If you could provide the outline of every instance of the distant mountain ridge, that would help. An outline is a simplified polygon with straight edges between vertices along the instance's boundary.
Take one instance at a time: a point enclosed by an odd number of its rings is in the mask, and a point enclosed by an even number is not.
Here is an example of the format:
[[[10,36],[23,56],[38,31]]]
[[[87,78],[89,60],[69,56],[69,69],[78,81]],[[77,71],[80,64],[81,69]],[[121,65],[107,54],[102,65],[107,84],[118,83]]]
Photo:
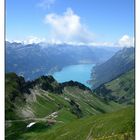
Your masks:
[[[101,85],[102,84],[110,81],[114,79],[120,75],[134,68],[135,66],[135,58],[134,54],[135,52],[135,48],[133,47],[129,48],[124,48],[121,50],[117,52],[115,52],[117,53],[110,58],[110,59],[103,63],[94,67],[92,71],[91,78],[92,76],[92,80],[90,82],[92,86],[93,89],[95,89]]]
[[[52,44],[25,44],[27,45],[20,43],[13,42],[15,43],[6,42],[6,72],[14,72],[25,77],[26,80],[32,80],[37,78],[41,76],[42,75],[48,74],[52,74],[57,71],[61,70],[63,67],[71,65],[82,64],[95,63],[93,64],[101,63],[105,61],[110,58],[113,54],[119,50],[121,48],[101,47],[81,46],[77,46],[65,44],[58,44],[60,45]]]

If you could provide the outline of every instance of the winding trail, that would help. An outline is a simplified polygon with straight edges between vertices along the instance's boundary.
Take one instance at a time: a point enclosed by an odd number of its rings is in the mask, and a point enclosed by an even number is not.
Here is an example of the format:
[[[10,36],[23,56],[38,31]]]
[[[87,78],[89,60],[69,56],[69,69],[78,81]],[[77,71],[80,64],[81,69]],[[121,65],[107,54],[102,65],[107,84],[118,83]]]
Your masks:
[[[56,122],[61,123],[65,123],[62,121],[58,121],[53,119],[39,118],[27,118],[29,119],[16,120],[7,120],[4,122],[10,123],[14,122],[18,122],[31,121],[45,121],[54,120]]]

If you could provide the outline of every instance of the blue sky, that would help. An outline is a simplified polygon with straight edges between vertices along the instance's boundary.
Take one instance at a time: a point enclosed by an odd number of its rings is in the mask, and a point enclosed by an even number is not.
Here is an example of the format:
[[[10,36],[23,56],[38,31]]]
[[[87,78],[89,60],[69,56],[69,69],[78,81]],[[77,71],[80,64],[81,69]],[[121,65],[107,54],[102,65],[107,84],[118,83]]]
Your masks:
[[[6,37],[9,41],[16,40],[22,41],[24,40],[31,41],[35,41],[40,40],[38,41],[63,42],[79,42],[90,43],[88,42],[95,43],[99,43],[101,42],[105,44],[111,43],[130,44],[133,42],[134,32],[134,0],[6,0]]]

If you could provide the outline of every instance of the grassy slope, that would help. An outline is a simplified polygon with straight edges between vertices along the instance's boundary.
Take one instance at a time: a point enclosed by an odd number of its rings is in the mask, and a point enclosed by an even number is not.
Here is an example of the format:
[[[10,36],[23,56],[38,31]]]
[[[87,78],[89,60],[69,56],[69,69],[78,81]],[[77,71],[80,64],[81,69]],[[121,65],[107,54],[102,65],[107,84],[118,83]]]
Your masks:
[[[77,87],[66,87],[63,94],[60,95],[58,94],[49,93],[49,92],[38,89],[36,91],[32,91],[37,93],[35,96],[35,101],[30,97],[29,96],[33,96],[29,94],[28,98],[31,98],[32,101],[27,101],[27,104],[26,102],[25,106],[19,108],[19,109],[17,112],[21,115],[19,116],[23,116],[24,115],[19,113],[23,113],[20,111],[23,110],[26,108],[31,108],[32,112],[33,112],[35,117],[45,117],[50,114],[56,111],[61,112],[63,112],[60,110],[64,110],[71,113],[68,114],[71,114],[76,115],[76,112],[75,114],[70,111],[76,108],[71,108],[74,106],[70,104],[70,101],[73,100],[79,107],[82,113],[83,118],[84,117],[86,116],[109,112],[122,108],[121,107],[119,104],[113,102],[109,102],[109,103],[99,99],[98,97],[93,94],[89,91],[84,91],[80,89]]]
[[[127,104],[133,104],[134,102],[134,96],[135,88],[134,90],[135,85],[134,80],[134,69],[133,69],[129,71],[115,79],[110,82],[107,83],[102,85],[96,89],[95,88],[94,92],[101,97],[105,97],[104,98],[109,100],[113,100],[120,103]]]
[[[66,86],[64,89],[62,94],[57,94],[42,90],[37,86],[31,89],[31,94],[21,94],[20,84],[18,84],[18,91],[21,96],[16,96],[12,103],[14,106],[13,110],[9,113],[14,114],[11,118],[8,115],[6,111],[7,118],[6,119],[6,140],[33,139],[37,139],[42,140],[47,138],[49,140],[53,139],[57,139],[58,136],[62,135],[62,139],[66,139],[67,133],[66,131],[68,126],[69,131],[73,134],[69,136],[68,139],[72,139],[73,136],[79,133],[78,138],[76,139],[82,140],[87,134],[89,130],[90,132],[91,127],[90,125],[95,123],[93,119],[101,118],[99,122],[97,120],[97,125],[102,120],[107,123],[107,120],[100,114],[112,112],[118,110],[122,108],[119,104],[112,102],[106,102],[98,97],[88,90],[83,90],[78,87],[74,86]],[[9,100],[9,94],[14,94],[17,87],[17,83],[19,83],[19,79],[13,83],[15,84],[11,86],[10,80],[14,80],[10,74],[10,79],[6,83],[7,88],[6,95]],[[57,121],[53,124],[50,124],[46,118],[53,112],[57,112],[58,113],[56,118],[50,116],[49,119]],[[29,129],[25,126],[32,122],[37,122],[34,126]],[[79,119],[80,116],[84,119]],[[126,120],[130,120],[127,117]],[[117,127],[113,128],[117,130]],[[16,79],[18,77],[14,76]],[[13,88],[10,89],[9,86]],[[90,118],[89,116],[94,116]],[[65,132],[63,134],[62,130]],[[109,124],[112,121],[110,120]],[[7,103],[6,106],[7,108]]]
[[[25,139],[32,140],[36,139],[37,140],[75,140],[91,140],[93,139],[100,140],[98,139],[107,140],[133,140],[134,138],[134,111],[133,107],[128,107],[128,108],[121,110],[117,112],[109,113],[100,115],[96,115],[88,118],[77,120],[60,127],[50,129],[45,131],[39,132],[28,132],[22,135],[23,138]]]
[[[67,87],[64,92],[65,97],[75,100],[75,102],[77,102],[81,108],[81,109],[85,116],[95,114],[110,112],[121,108],[121,106],[120,105],[113,102],[104,102],[106,101],[99,99],[96,95],[89,93],[91,92],[85,91],[83,92],[82,90],[75,87]]]
[[[117,110],[121,108],[120,105],[117,104],[113,102],[107,103],[101,100],[94,95],[90,93],[88,92],[90,91],[84,91],[76,87],[69,87],[65,88],[64,93],[60,95],[58,94],[48,93],[47,91],[43,91],[40,89],[33,89],[32,94],[28,95],[27,99],[28,99],[26,104],[25,105],[21,105],[16,108],[16,113],[20,119],[22,121],[15,121],[9,122],[7,119],[6,124],[7,124],[6,131],[6,139],[8,140],[15,139],[15,140],[20,138],[20,136],[24,133],[26,133],[26,127],[29,123],[34,122],[34,121],[38,123],[35,125],[40,125],[40,122],[44,122],[45,126],[41,124],[41,128],[43,127],[43,129],[41,129],[37,126],[41,132],[49,128],[46,124],[46,120],[45,117],[50,115],[50,114],[54,112],[58,112],[58,114],[57,118],[53,119],[52,117],[49,119],[55,120],[57,121],[53,127],[56,127],[67,124],[67,123],[72,122],[76,120],[78,120],[78,118],[77,114],[72,111],[77,111],[77,109],[73,108],[70,104],[68,100],[72,99],[73,100],[74,100],[76,104],[78,104],[82,112],[82,117],[87,117],[93,115],[100,114]],[[24,116],[23,111],[23,110],[27,110],[28,107],[34,114],[33,118],[32,116],[28,117]],[[34,96],[35,100],[33,102],[33,98]],[[35,94],[35,96],[32,95]],[[25,112],[28,113],[28,112],[29,111]],[[34,120],[37,119],[39,120]]]

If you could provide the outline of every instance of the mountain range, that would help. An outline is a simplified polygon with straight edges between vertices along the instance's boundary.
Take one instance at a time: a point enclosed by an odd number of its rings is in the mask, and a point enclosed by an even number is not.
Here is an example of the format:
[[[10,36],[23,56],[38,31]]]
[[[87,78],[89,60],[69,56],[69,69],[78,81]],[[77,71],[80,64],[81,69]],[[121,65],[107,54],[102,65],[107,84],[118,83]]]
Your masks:
[[[53,74],[54,72],[59,71],[63,68],[70,65],[83,64],[87,64],[91,63],[96,64],[102,63],[109,59],[112,55],[113,56],[115,52],[116,52],[121,49],[119,48],[105,47],[87,46],[83,45],[79,46],[77,46],[66,44],[25,44],[13,42],[14,43],[7,42],[5,43],[6,49],[6,72],[15,72],[19,75],[24,76],[26,80],[33,80],[43,75]]]

